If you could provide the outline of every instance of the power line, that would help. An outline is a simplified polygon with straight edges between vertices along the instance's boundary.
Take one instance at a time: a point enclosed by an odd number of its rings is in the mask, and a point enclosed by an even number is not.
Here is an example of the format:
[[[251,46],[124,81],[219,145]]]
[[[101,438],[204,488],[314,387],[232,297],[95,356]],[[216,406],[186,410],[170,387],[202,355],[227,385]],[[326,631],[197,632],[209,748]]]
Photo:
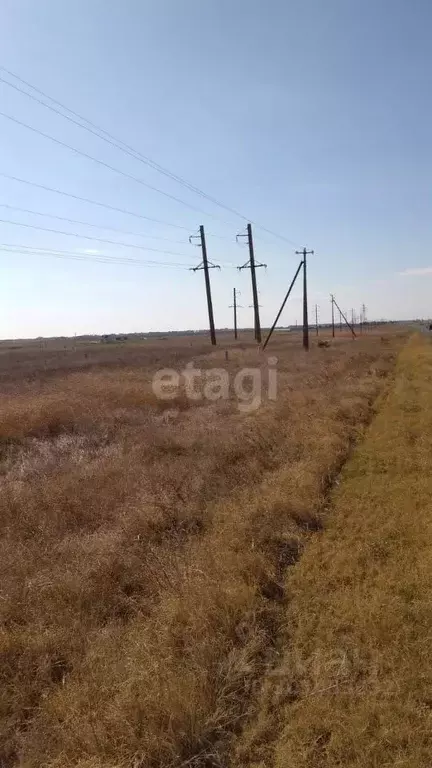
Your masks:
[[[147,239],[153,239],[177,244],[186,245],[188,241],[177,240],[156,236],[120,229],[104,225],[100,225],[85,221],[68,218],[45,212],[42,212],[10,205],[5,203],[0,203],[0,207],[19,212],[50,218],[70,223],[82,225],[98,229],[108,230],[119,233]]]
[[[143,186],[179,203],[201,214],[217,219],[213,214],[204,211],[171,194],[149,184],[143,180],[106,162],[87,153],[61,140],[2,111],[0,111],[0,115],[9,120],[63,147],[68,149],[78,155],[90,160]]]
[[[100,207],[129,216],[165,226],[189,232],[191,228],[185,226],[146,216],[142,214],[88,198],[84,197],[32,181],[11,175],[4,172],[0,171],[0,177],[40,189],[86,203]],[[206,236],[234,243],[233,238],[220,235],[206,233]],[[22,210],[26,212],[32,212],[25,209],[20,209],[16,208],[15,210]],[[167,242],[178,242],[167,239]],[[133,235],[138,233],[129,233]],[[158,237],[161,240],[166,239]]]
[[[149,251],[163,254],[183,257],[187,257],[187,254],[163,250],[127,243],[94,237],[74,232],[67,232],[59,230],[37,226],[31,224],[4,219],[0,219],[0,223],[3,223],[26,228],[67,236],[118,246],[136,249],[142,251]]]
[[[87,124],[87,126],[71,118],[43,101],[15,85],[0,77],[0,81],[19,92],[27,96],[34,101],[49,109],[60,116],[92,134],[118,149],[138,160],[204,198],[234,214],[241,218],[245,218],[240,213],[217,200],[183,178],[165,168],[159,164],[119,139],[115,137],[107,131],[31,84],[1,65],[0,70],[4,71],[10,76],[15,78],[30,88]],[[88,126],[92,126],[93,130]]]
[[[87,124],[87,126],[80,123],[12,83],[0,77],[1,82],[20,92],[54,112],[123,152],[129,155],[167,177],[182,185],[183,187],[244,220],[249,221],[256,227],[277,238],[296,246],[295,242],[263,226],[229,206],[189,182],[135,149],[96,124],[81,115],[39,89],[1,65],[1,70],[41,95]],[[155,190],[165,194],[161,190]],[[182,200],[183,204],[189,205]]]
[[[140,260],[123,257],[111,257],[102,254],[98,255],[94,255],[80,254],[75,252],[46,248],[38,248],[31,246],[8,244],[0,244],[0,251],[25,255],[40,255],[60,257],[83,261],[90,261],[99,263],[123,265],[136,266],[177,268],[185,270],[189,270],[190,266],[174,262],[162,262],[150,260]]]
[[[141,246],[121,241],[114,241],[107,239],[94,237],[79,233],[73,232],[67,232],[60,230],[50,228],[40,227],[28,223],[18,222],[12,220],[0,219],[0,223],[4,223],[51,233],[74,237],[117,246],[135,249],[146,252],[146,251],[182,257],[189,258],[189,254],[169,251],[154,248],[146,246]],[[220,259],[225,267],[237,267],[231,262]],[[32,213],[37,213],[20,208],[14,209]],[[36,215],[46,216],[50,216],[50,214],[39,213]],[[0,203],[0,206],[4,206],[10,208],[14,207]],[[75,222],[85,224],[89,226],[98,226],[82,222]],[[68,221],[75,221],[70,219],[62,219]],[[53,217],[61,219],[63,217]]]
[[[20,249],[37,255],[39,253],[46,253],[66,255],[76,258],[83,259],[103,260],[109,263],[128,263],[142,265],[173,267],[178,267],[184,269],[189,269],[189,265],[177,262],[163,262],[155,260],[149,260],[133,259],[129,257],[117,256],[110,256],[106,254],[92,254],[80,253],[76,251],[68,251],[60,249],[43,248],[39,248],[35,246],[31,246],[14,244],[9,244],[3,243],[0,247],[7,248],[12,252],[16,249]]]
[[[117,212],[137,218],[166,226],[190,232],[190,228],[180,225],[153,218],[125,209],[77,195],[55,188],[25,179],[4,173],[0,171],[0,176],[8,179],[50,192],[83,202],[104,208],[108,210]]]
[[[224,205],[198,188],[131,147],[121,140],[115,137],[107,131],[76,112],[8,70],[0,65],[0,70],[7,72],[10,76],[14,77],[28,87],[37,92],[84,122],[88,124],[87,126],[75,120],[38,98],[15,85],[0,77],[0,81],[45,107],[67,120],[134,158],[140,161],[190,190],[210,201],[243,218],[238,212]],[[91,126],[97,130],[92,130],[88,126]]]

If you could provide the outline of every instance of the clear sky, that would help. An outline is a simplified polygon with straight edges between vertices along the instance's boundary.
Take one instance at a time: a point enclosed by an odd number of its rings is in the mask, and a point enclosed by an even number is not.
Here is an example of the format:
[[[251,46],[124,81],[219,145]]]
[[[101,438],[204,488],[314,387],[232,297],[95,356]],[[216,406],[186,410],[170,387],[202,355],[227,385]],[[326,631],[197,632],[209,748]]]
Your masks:
[[[81,156],[0,115],[0,172],[161,220],[177,227],[158,224],[0,177],[0,338],[205,327],[207,323],[203,273],[186,269],[200,260],[199,249],[188,245],[188,234],[205,224],[210,259],[224,268],[211,273],[216,325],[230,326],[232,287],[240,289],[239,324],[252,325],[250,274],[234,269],[248,259],[245,247],[234,244],[249,219],[286,237],[293,245],[255,227],[257,259],[269,265],[258,272],[263,325],[271,323],[296,267],[295,245],[315,249],[309,261],[310,305],[319,304],[321,321],[330,319],[330,291],[345,310],[366,303],[369,318],[406,318],[432,315],[432,105],[432,5],[429,0],[130,0],[121,3],[110,0],[3,0],[0,34],[1,65],[245,216],[244,220],[204,199],[0,82],[1,111],[184,201],[187,206]],[[4,244],[59,250],[91,258],[87,261],[1,250]],[[282,316],[283,325],[301,320],[300,285]],[[177,264],[184,267],[91,262],[100,256]],[[10,224],[5,220],[81,234],[77,237]],[[147,251],[88,240],[84,236],[137,244]],[[86,221],[100,228],[64,222],[52,216]],[[0,69],[0,77],[36,94]],[[16,211],[15,207],[40,212],[52,217]],[[120,234],[101,227],[110,227],[137,234]]]

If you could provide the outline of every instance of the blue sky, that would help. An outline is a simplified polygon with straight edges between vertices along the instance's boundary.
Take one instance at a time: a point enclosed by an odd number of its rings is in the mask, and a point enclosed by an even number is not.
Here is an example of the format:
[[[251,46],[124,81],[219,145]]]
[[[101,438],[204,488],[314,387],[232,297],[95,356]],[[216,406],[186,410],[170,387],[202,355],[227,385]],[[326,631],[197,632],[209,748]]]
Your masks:
[[[271,323],[297,264],[295,245],[316,249],[309,262],[310,305],[318,304],[322,321],[330,319],[329,292],[334,292],[343,309],[367,304],[369,317],[405,318],[432,315],[432,142],[432,47],[432,7],[428,0],[212,0],[125,0],[77,0],[69,4],[48,0],[5,0],[0,35],[0,64],[247,217],[238,218],[124,154],[0,82],[1,111],[184,201],[188,207],[72,152],[0,115],[0,172],[149,216],[186,229],[156,224],[32,187],[0,176],[0,244],[66,251],[89,257],[98,255],[175,263],[184,267],[135,266],[60,259],[34,253],[25,255],[0,250],[0,338],[94,332],[155,330],[205,327],[207,322],[203,275],[186,269],[200,260],[199,251],[187,243],[188,234],[204,223],[207,232],[209,258],[225,267],[211,273],[216,325],[230,326],[232,286],[241,290],[240,325],[252,324],[250,276],[234,268],[248,259],[245,248],[235,244],[235,233],[242,231],[248,218],[288,238],[293,245],[255,228],[257,258],[269,265],[258,273],[263,324]],[[6,220],[134,244],[170,253],[145,251],[9,224]],[[299,287],[283,314],[283,324],[301,320]],[[93,223],[98,229],[13,210],[5,205]],[[138,234],[117,234],[101,227],[111,227]],[[26,88],[1,70],[0,77]]]

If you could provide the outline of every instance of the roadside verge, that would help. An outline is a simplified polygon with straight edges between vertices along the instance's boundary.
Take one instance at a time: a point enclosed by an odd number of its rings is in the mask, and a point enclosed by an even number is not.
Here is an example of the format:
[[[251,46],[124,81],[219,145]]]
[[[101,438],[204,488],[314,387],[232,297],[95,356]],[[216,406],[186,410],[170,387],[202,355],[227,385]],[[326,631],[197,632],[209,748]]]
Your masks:
[[[268,715],[261,735],[249,733],[253,746],[237,757],[243,765],[248,751],[248,765],[306,768],[370,768],[377,766],[404,766],[415,768],[430,766],[432,750],[432,663],[430,651],[432,636],[432,345],[423,337],[414,337],[399,355],[394,384],[366,436],[345,467],[333,494],[325,531],[313,538],[299,562],[288,574],[286,628],[280,666],[273,674],[266,697],[274,719],[272,736]]]

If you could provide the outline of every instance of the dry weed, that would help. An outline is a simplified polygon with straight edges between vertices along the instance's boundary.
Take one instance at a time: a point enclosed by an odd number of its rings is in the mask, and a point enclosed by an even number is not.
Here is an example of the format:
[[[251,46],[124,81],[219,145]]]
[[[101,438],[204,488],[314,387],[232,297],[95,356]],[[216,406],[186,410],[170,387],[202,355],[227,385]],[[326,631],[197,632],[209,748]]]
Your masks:
[[[150,367],[59,373],[41,382],[37,392],[27,384],[4,396],[0,405],[2,450],[0,510],[1,632],[2,685],[0,691],[0,763],[4,765],[97,768],[139,766],[221,765],[231,736],[239,732],[258,702],[257,687],[273,657],[285,599],[283,572],[297,560],[312,533],[322,526],[324,499],[351,446],[361,432],[393,360],[397,339],[385,350],[373,336],[356,344],[343,343],[305,355],[298,347],[278,341],[280,398],[253,413],[240,414],[233,403],[186,406],[181,396],[173,419],[164,419],[150,392]],[[228,364],[232,372],[257,359],[256,348],[234,349]],[[220,351],[200,360],[204,366],[216,365]]]

